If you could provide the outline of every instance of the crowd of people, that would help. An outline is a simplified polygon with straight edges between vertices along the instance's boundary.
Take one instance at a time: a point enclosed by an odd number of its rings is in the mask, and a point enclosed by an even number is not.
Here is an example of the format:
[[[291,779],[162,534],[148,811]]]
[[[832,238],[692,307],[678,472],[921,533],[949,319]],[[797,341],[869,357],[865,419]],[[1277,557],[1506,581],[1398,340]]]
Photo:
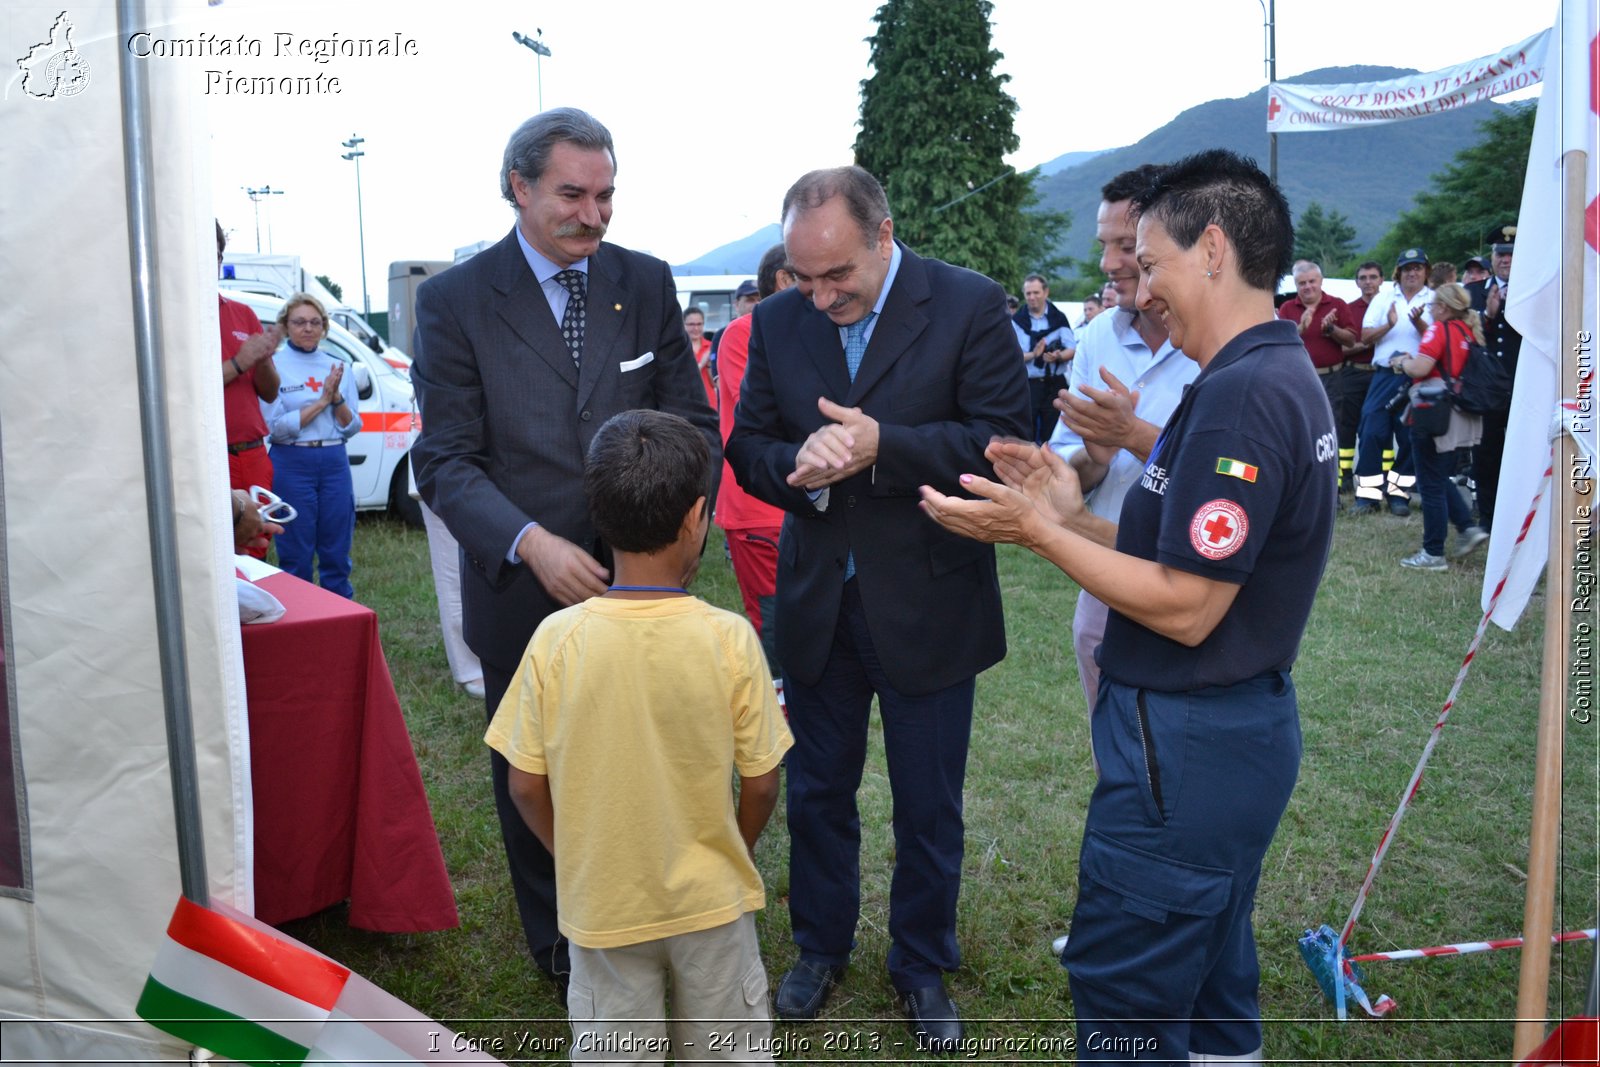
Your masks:
[[[994,543],[1018,543],[1053,563],[1082,588],[1069,612],[1097,773],[1082,841],[1071,935],[1054,946],[1067,974],[1084,1060],[1145,1048],[1148,1062],[1260,1062],[1259,972],[1250,917],[1262,861],[1298,776],[1300,732],[1292,669],[1328,554],[1341,490],[1354,491],[1353,511],[1405,510],[1415,483],[1423,508],[1423,547],[1405,566],[1442,570],[1447,523],[1460,556],[1488,538],[1494,416],[1457,411],[1441,429],[1405,414],[1462,377],[1474,343],[1503,355],[1516,338],[1502,320],[1511,234],[1458,285],[1409,248],[1386,288],[1379,263],[1362,264],[1354,303],[1324,293],[1318,264],[1293,260],[1289,204],[1254,163],[1222,150],[1126,170],[1104,186],[1095,221],[1105,285],[1074,324],[1052,303],[1042,274],[1023,278],[1020,302],[983,275],[922,256],[898,239],[882,185],[858,166],[811,171],[792,184],[781,206],[782,235],[713,342],[701,308],[682,310],[666,263],[606,242],[619,163],[609,130],[585,112],[563,107],[529,118],[507,141],[500,184],[516,222],[501,242],[419,288],[413,374],[424,428],[411,453],[420,498],[458,545],[462,636],[482,673],[493,794],[524,939],[595,1059],[618,1059],[625,1045],[658,1062],[692,1041],[696,1058],[771,1059],[770,1019],[816,1020],[848,973],[860,913],[860,787],[876,701],[893,803],[894,852],[885,968],[920,1049],[954,1051],[965,1031],[945,977],[958,969],[964,785],[977,675],[1007,655]],[[318,478],[359,422],[318,345],[327,314],[306,295],[291,299],[264,341],[243,323],[223,349],[224,387],[271,405],[262,426],[230,423],[230,456],[251,462],[250,436],[273,438],[273,471],[252,467],[234,480],[278,489],[309,522],[290,535],[243,518],[252,498],[235,501],[241,546],[274,534],[287,568],[316,554],[324,582],[347,594],[350,502]],[[782,793],[787,810],[790,924],[798,958],[771,992],[751,914],[766,904],[753,850]],[[713,520],[724,530],[745,617],[710,607],[689,594]],[[1456,489],[1459,449],[1473,449],[1479,516]],[[1292,270],[1297,294],[1278,306],[1277,281]]]

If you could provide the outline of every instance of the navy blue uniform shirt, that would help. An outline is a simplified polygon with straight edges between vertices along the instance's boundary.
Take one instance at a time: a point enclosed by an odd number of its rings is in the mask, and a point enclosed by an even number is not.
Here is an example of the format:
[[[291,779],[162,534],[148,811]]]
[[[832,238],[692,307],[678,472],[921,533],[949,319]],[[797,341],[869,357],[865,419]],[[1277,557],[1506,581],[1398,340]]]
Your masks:
[[[1130,489],[1120,516],[1118,551],[1242,587],[1226,614],[1204,642],[1190,649],[1112,611],[1097,659],[1104,674],[1125,685],[1161,691],[1180,691],[1235,683],[1269,671],[1288,671],[1294,661],[1329,552],[1336,504],[1338,446],[1330,407],[1293,323],[1279,320],[1251,327],[1224,346],[1190,386],[1162,432],[1138,482]]]

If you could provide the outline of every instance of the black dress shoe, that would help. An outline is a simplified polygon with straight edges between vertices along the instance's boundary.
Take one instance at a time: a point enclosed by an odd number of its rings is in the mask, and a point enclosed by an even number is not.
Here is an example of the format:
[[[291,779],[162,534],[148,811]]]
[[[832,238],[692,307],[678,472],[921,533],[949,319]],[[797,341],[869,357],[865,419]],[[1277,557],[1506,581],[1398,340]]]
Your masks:
[[[900,991],[900,1001],[915,1036],[919,1052],[951,1053],[963,1035],[963,1027],[953,1002],[942,983],[916,989]]]
[[[1353,515],[1367,515],[1377,513],[1379,509],[1376,504],[1368,500],[1362,499],[1358,499],[1349,511]]]
[[[780,980],[775,1000],[775,1012],[780,1019],[799,1021],[814,1020],[843,976],[845,968],[802,959]]]

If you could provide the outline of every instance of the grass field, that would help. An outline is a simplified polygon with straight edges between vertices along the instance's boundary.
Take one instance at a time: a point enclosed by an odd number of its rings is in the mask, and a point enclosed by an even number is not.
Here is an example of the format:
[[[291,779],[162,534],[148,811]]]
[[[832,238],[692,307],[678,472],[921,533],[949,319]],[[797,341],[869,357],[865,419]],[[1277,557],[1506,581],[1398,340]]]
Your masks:
[[[1297,789],[1265,863],[1256,910],[1267,1056],[1277,1062],[1504,1062],[1509,1060],[1519,963],[1517,951],[1367,966],[1369,994],[1390,993],[1400,1008],[1386,1020],[1336,1021],[1294,947],[1303,928],[1325,922],[1338,930],[1458,669],[1479,616],[1482,556],[1445,574],[1408,572],[1395,565],[1420,542],[1420,516],[1340,519],[1330,562],[1295,672],[1304,732],[1304,755]],[[974,1039],[1072,1034],[1067,976],[1047,950],[1050,939],[1065,932],[1075,896],[1076,855],[1093,774],[1070,634],[1073,584],[1024,550],[1000,549],[1011,654],[980,680],[966,791],[967,840],[959,932],[965,962],[949,983]],[[451,684],[442,651],[424,534],[386,518],[363,516],[356,535],[356,596],[379,612],[384,647],[415,745],[461,912],[459,930],[392,937],[349,929],[342,907],[285,928],[446,1024],[482,1042],[502,1041],[501,1059],[519,1059],[515,1043],[526,1032],[553,1038],[567,1033],[554,1000],[523,950],[488,787],[483,706]],[[1490,629],[1417,797],[1374,887],[1352,947],[1362,953],[1512,936],[1520,931],[1529,840],[1543,601],[1536,595],[1516,632]],[[820,1023],[775,1029],[794,1060],[915,1058],[885,971],[888,882],[892,861],[887,782],[876,725],[861,794],[863,906],[853,967]],[[1558,930],[1594,926],[1597,902],[1597,724],[1568,722]],[[774,983],[794,960],[787,915],[787,839],[781,804],[757,852],[769,899],[759,921],[768,974]],[[1557,1019],[1580,1009],[1593,963],[1593,946],[1581,943],[1553,950],[1550,1012]],[[715,530],[696,592],[710,602],[738,611],[738,595]],[[1052,1061],[1064,1055],[995,1052],[975,1058]]]

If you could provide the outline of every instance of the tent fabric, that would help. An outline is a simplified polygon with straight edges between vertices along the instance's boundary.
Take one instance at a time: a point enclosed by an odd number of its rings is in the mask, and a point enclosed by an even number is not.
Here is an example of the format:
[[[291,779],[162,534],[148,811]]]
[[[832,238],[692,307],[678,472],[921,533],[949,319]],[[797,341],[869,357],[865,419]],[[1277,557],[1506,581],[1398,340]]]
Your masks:
[[[0,1019],[5,1020],[6,1055],[46,1060],[175,1057],[186,1049],[133,1016],[180,886],[159,660],[141,439],[122,141],[115,6],[101,0],[69,9],[74,90],[43,98],[25,90],[13,60],[59,42],[58,7],[12,6],[0,24],[10,74],[0,99],[0,245],[10,253],[0,259],[0,497],[11,703],[23,779],[30,886],[0,900]],[[218,361],[214,243],[205,129],[186,64],[147,63],[152,107],[155,273],[181,577],[183,618],[210,891],[216,900],[251,910],[248,744],[232,565]],[[146,23],[166,26],[204,7],[165,0],[147,5]]]

